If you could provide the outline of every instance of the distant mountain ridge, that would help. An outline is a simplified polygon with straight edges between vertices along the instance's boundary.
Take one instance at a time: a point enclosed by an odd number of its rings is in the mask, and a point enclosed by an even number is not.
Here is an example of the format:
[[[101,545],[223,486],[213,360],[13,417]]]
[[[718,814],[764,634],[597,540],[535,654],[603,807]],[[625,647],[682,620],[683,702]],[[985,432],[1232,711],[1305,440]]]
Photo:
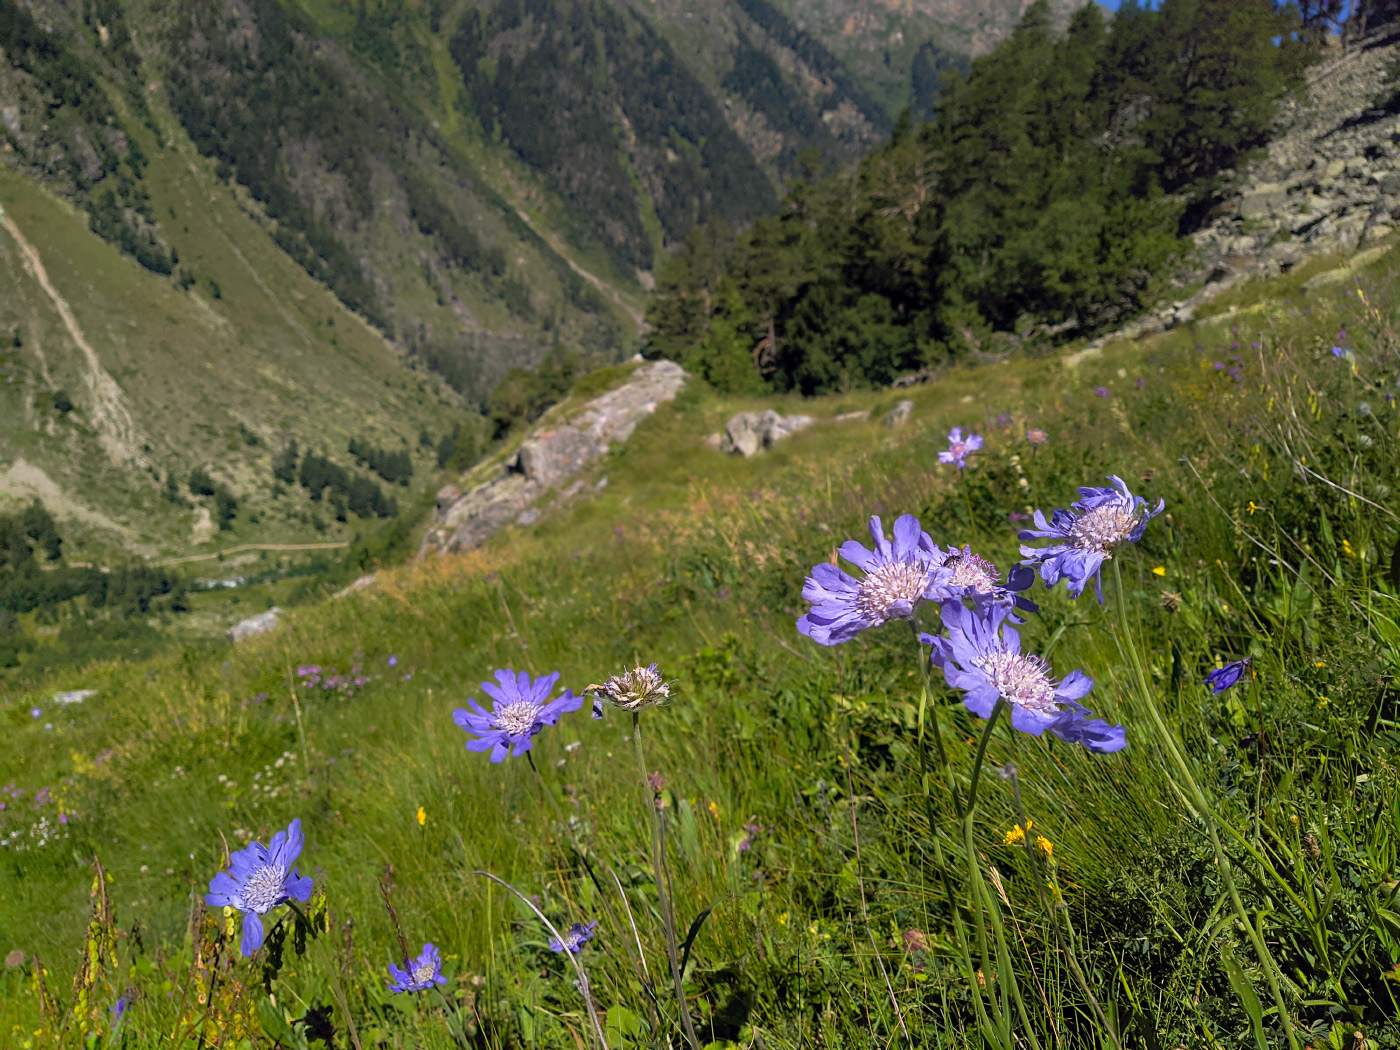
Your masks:
[[[716,218],[741,227],[774,208],[787,179],[817,166],[846,167],[889,135],[895,111],[829,44],[774,0],[654,0],[418,0],[0,0],[0,204],[12,229],[0,238],[0,502],[41,497],[96,547],[179,554],[213,539],[212,497],[170,494],[196,469],[239,505],[229,541],[326,539],[357,530],[272,475],[276,459],[292,440],[348,470],[351,438],[411,451],[418,468],[408,498],[427,482],[435,446],[466,422],[510,367],[533,367],[557,345],[596,365],[630,354],[653,268],[698,224]]]

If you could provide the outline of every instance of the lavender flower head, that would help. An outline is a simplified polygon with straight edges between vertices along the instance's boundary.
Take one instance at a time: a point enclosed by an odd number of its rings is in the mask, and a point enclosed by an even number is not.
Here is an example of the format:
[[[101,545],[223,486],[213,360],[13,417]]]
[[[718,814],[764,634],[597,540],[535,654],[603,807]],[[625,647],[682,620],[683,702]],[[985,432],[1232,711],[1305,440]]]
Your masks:
[[[586,924],[574,923],[562,938],[551,937],[549,944],[550,950],[559,953],[578,954],[589,940],[593,939],[597,921],[593,921]]]
[[[1120,477],[1110,476],[1113,487],[1080,487],[1080,500],[1072,504],[1070,510],[1056,509],[1048,524],[1042,511],[1036,510],[1034,517],[1035,528],[1019,532],[1020,540],[1045,539],[1057,541],[1046,547],[1021,546],[1021,554],[1037,567],[1048,589],[1063,578],[1072,597],[1078,597],[1091,579],[1102,602],[1100,572],[1103,562],[1112,558],[1116,549],[1125,542],[1135,543],[1140,540],[1149,521],[1163,511],[1166,501],[1159,499],[1155,507],[1149,508],[1146,500],[1131,493]]]
[[[244,913],[241,950],[244,957],[251,957],[263,943],[264,931],[261,916],[293,899],[306,903],[310,898],[313,882],[310,877],[301,877],[293,864],[305,844],[299,819],[293,819],[286,831],[276,833],[267,847],[255,841],[246,848],[230,855],[228,872],[218,872],[211,880],[205,902],[213,907],[231,907]]]
[[[932,597],[939,602],[970,600],[975,607],[996,604],[1012,607],[1022,612],[1033,613],[1038,611],[1038,606],[1022,595],[1034,582],[1035,574],[1028,566],[1018,565],[1012,569],[1003,584],[1000,572],[994,564],[972,551],[970,545],[941,549],[925,534],[922,545],[929,555],[929,563],[933,570]]]
[[[1026,433],[1026,441],[1033,446],[1038,446],[1047,443],[1048,439],[1048,435],[1043,429],[1037,428],[1029,428]]]
[[[1009,608],[991,605],[984,613],[951,601],[941,609],[946,636],[923,638],[932,648],[931,661],[942,669],[950,687],[963,691],[965,708],[980,717],[988,719],[999,700],[1009,704],[1012,728],[1038,737],[1047,730],[1066,742],[1079,744],[1096,753],[1113,753],[1127,746],[1125,729],[1095,718],[1078,701],[1089,693],[1094,682],[1077,669],[1056,683],[1050,665],[1039,656],[1022,653],[1018,631],[1007,622]]]
[[[960,470],[965,469],[967,456],[983,447],[983,438],[975,433],[971,433],[964,437],[961,427],[954,427],[948,432],[949,448],[938,453],[938,461],[945,464],[953,464]]]
[[[865,630],[879,626],[893,619],[910,619],[918,602],[928,598],[933,581],[928,549],[932,545],[915,516],[906,514],[895,521],[893,544],[885,537],[879,516],[871,516],[869,529],[875,546],[873,552],[854,540],[842,544],[839,555],[865,574],[858,580],[835,565],[823,563],[813,567],[801,594],[813,607],[797,621],[797,630],[821,645],[835,645],[850,640]]]
[[[526,671],[517,673],[509,668],[495,671],[496,683],[482,682],[481,687],[494,702],[489,713],[472,698],[466,700],[472,710],[457,708],[453,714],[454,723],[467,732],[477,734],[464,745],[471,751],[490,751],[492,763],[501,762],[510,754],[517,757],[531,750],[533,737],[545,727],[555,725],[563,714],[579,710],[584,698],[567,690],[552,701],[548,698],[561,675],[557,672],[532,680]]]
[[[600,685],[591,685],[584,692],[594,696],[592,718],[603,718],[603,701],[627,711],[638,711],[666,703],[670,696],[670,686],[660,671],[656,663],[644,667],[640,666],[613,676]]]
[[[1219,694],[1235,686],[1247,673],[1252,663],[1252,658],[1246,658],[1226,664],[1222,667],[1209,673],[1204,680],[1204,684],[1208,685],[1214,694]]]
[[[421,954],[412,961],[405,959],[403,969],[389,964],[390,979],[388,983],[390,990],[396,993],[422,992],[447,983],[441,972],[441,958],[438,950],[434,944],[430,942],[424,944]]]

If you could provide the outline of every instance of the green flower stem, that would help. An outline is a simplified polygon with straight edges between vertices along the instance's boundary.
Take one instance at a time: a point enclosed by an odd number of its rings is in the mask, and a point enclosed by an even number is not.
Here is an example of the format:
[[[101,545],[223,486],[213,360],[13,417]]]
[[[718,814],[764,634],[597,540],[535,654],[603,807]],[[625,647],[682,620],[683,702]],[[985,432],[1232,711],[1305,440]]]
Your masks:
[[[598,1016],[591,992],[591,987],[587,974],[577,953],[565,950],[564,954],[574,969],[577,977],[578,990],[583,1000],[593,1027],[594,1034],[603,1050],[609,1050],[603,1026]],[[475,870],[472,874],[486,878],[500,885],[528,907],[540,920],[556,941],[563,942],[563,937],[541,910],[528,897],[506,881],[485,870]]]
[[[1014,765],[1010,765],[1008,776],[1019,819],[1019,826],[1025,830],[1023,843],[1037,894],[1053,931],[1057,945],[1069,968],[1090,1006],[1100,1027],[1107,1031],[1116,1050],[1124,1050],[1116,1028],[1110,1021],[1090,986],[1080,965],[1072,943],[1067,939],[1060,920],[1064,908],[1057,908],[1046,890],[1047,880],[1043,878],[1037,853],[1038,848],[1029,831],[1031,822],[1023,804],[1017,771]]]
[[[1292,1021],[1284,1002],[1279,981],[1279,969],[1260,933],[1246,912],[1235,881],[1228,855],[1222,848],[1216,822],[1204,793],[1151,695],[1143,665],[1137,652],[1128,618],[1125,589],[1118,560],[1112,560],[1112,565],[1120,627],[1119,645],[1129,658],[1143,705],[1147,710],[1160,742],[1179,771],[1198,817],[1206,827],[1218,867],[1237,918],[1246,931],[1267,978],[1276,1009],[1292,1050],[1301,1050]]]
[[[975,806],[978,785],[987,748],[998,720],[1007,706],[1007,701],[999,696],[988,718],[976,752],[971,774],[971,778],[967,804],[964,819],[970,820]]]
[[[942,737],[939,718],[935,709],[932,718],[928,718],[928,705],[932,692],[929,669],[930,659],[921,640],[921,629],[916,616],[909,621],[915,641],[921,675],[922,687],[918,715],[917,741],[922,780],[926,801],[931,797],[927,771],[927,751],[925,743],[925,725],[930,727],[939,764],[945,780],[954,814],[961,821],[964,812],[961,798]],[[930,807],[929,818],[931,835],[934,827],[933,814]]]
[[[692,1050],[701,1050],[701,1045],[690,1017],[684,993],[671,897],[667,891],[663,819],[648,777],[643,748],[639,712],[633,710],[632,717],[633,741],[646,804],[650,811],[652,824],[653,870],[666,939],[667,952],[678,1007],[687,1040]]]

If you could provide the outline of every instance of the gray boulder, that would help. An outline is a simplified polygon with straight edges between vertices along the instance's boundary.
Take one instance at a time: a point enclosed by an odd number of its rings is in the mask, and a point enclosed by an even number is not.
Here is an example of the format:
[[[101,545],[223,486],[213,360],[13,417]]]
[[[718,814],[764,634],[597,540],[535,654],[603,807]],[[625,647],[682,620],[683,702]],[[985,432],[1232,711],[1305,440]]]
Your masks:
[[[257,635],[265,633],[275,629],[279,624],[282,611],[279,607],[274,607],[266,612],[239,622],[227,630],[227,634],[234,643],[239,643]]]
[[[894,429],[900,428],[908,422],[912,415],[913,407],[912,400],[905,399],[900,401],[885,415],[883,422],[885,426]]]
[[[748,458],[796,432],[809,426],[814,422],[812,417],[803,415],[783,416],[771,409],[761,413],[747,412],[737,413],[727,424],[719,449],[727,453],[736,453]]]

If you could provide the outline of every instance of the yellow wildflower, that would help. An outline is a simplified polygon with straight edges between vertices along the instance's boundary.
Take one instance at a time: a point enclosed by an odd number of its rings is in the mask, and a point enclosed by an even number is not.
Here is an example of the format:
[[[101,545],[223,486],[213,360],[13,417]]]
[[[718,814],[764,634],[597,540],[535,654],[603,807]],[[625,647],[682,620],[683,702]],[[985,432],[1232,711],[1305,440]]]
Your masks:
[[[425,807],[421,806],[417,809],[416,818],[420,827],[426,825],[427,815]]]
[[[708,804],[708,808],[712,816],[717,820],[719,819],[719,812],[720,812],[718,804],[714,801],[710,801]]]
[[[1005,846],[1010,846],[1020,844],[1025,840],[1027,831],[1033,827],[1033,821],[1029,820],[1024,828],[1018,824],[1006,833],[1003,841]]]
[[[1256,511],[1260,509],[1253,500],[1250,500],[1248,506],[1248,512],[1252,517]]]
[[[1151,570],[1154,575],[1161,577],[1165,577],[1167,573],[1164,566],[1157,566]]]
[[[1049,858],[1053,855],[1053,843],[1041,835],[1036,838],[1036,847]]]

